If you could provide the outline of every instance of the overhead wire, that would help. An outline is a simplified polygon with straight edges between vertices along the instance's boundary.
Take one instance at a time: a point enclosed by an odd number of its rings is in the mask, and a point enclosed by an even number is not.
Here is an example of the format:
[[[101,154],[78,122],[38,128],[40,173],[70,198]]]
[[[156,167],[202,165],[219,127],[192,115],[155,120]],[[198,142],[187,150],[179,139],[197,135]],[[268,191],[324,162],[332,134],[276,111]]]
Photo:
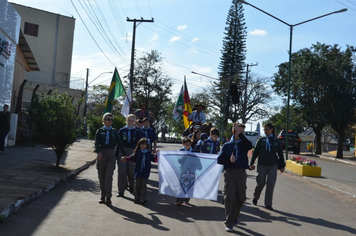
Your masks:
[[[85,2],[84,5],[78,0],[78,1],[89,18],[92,22],[93,24],[96,28],[98,32],[108,45],[110,47],[111,47],[114,52],[116,52],[116,56],[118,56],[125,64],[126,60],[124,57],[116,48],[112,43],[110,37],[109,38],[97,15],[92,7],[93,3],[92,5],[88,0],[88,5],[91,7],[86,6]]]
[[[95,39],[85,23],[76,7],[73,2],[74,1],[70,0],[74,8],[81,20],[83,24],[87,30],[89,34],[99,49],[108,60],[109,62],[110,60],[111,64],[115,66],[115,65],[107,56],[101,48]]]
[[[119,9],[117,5],[115,0],[108,0],[109,5],[116,24],[122,37],[125,38],[127,33],[127,31],[125,25],[121,19],[123,19],[123,17],[122,17]]]
[[[116,43],[117,46],[121,52],[123,57],[127,60],[125,57],[125,53],[118,42],[111,29],[110,26],[107,21],[97,1],[98,0],[94,0],[96,4],[95,5],[97,8],[102,20],[103,20],[104,23],[107,30],[106,31],[105,29],[103,26],[103,30],[105,33],[107,35],[106,32],[107,31],[108,31],[111,36],[112,41]],[[111,38],[107,36],[108,38],[110,39]],[[112,45],[113,47],[115,46],[113,45]],[[111,44],[111,39],[110,42]]]

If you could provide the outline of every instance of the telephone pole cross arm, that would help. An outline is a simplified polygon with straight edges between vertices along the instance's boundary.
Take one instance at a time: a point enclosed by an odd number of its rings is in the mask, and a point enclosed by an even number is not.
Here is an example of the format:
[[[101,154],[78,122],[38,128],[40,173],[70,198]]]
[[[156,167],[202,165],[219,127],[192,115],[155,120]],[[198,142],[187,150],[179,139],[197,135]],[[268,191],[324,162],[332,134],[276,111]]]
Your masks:
[[[129,19],[127,16],[127,21],[130,22],[134,22],[133,27],[133,37],[132,44],[131,61],[129,76],[131,89],[132,92],[133,81],[134,81],[133,75],[134,69],[134,60],[135,46],[136,28],[136,22],[141,22],[139,23],[146,22],[154,22],[154,21],[153,17],[151,20],[146,20],[142,18],[140,19]]]

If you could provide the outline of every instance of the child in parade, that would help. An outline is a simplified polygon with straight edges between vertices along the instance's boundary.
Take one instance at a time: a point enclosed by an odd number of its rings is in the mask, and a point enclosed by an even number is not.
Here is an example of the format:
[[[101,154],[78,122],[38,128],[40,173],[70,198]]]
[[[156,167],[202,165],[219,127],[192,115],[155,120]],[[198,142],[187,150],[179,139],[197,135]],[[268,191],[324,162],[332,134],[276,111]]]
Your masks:
[[[182,141],[183,147],[178,151],[194,152],[192,148],[191,147],[191,139],[188,137],[184,137]],[[177,206],[181,206],[183,203],[183,202],[188,205],[190,200],[190,198],[176,198],[176,204]]]
[[[220,145],[219,141],[217,141],[219,137],[219,130],[215,127],[210,130],[210,136],[209,138],[204,140],[201,144],[200,152],[203,153],[217,154],[220,150]]]
[[[125,148],[126,155],[128,156],[134,153],[134,150],[139,140],[142,138],[141,131],[135,127],[135,122],[136,118],[133,114],[129,114],[126,119],[127,126],[124,127],[119,130],[119,135],[122,141]],[[134,165],[120,161],[124,155],[123,153],[119,153],[117,148],[117,155],[116,155],[118,159],[117,163],[118,167],[118,193],[117,197],[123,197],[125,190],[127,186],[127,177],[129,184],[129,190],[131,194],[134,194]]]
[[[147,201],[147,181],[149,177],[151,168],[151,161],[154,162],[155,158],[153,154],[148,150],[148,141],[146,138],[142,138],[137,144],[133,155],[131,155],[129,160],[135,165],[135,177],[134,175],[135,181],[135,203],[144,205]],[[122,157],[122,161],[125,163],[127,158]]]
[[[157,142],[158,138],[156,133],[150,126],[150,119],[146,117],[146,118],[143,119],[143,125],[142,129],[141,129],[148,141],[149,149],[152,153],[156,153]]]
[[[95,151],[97,154],[97,167],[100,186],[101,193],[101,197],[98,203],[104,203],[111,204],[112,188],[113,173],[115,168],[115,146],[116,144],[123,154],[125,156],[125,150],[120,137],[116,128],[112,128],[112,124],[114,119],[113,115],[110,113],[104,113],[103,120],[104,126],[96,131],[95,140]]]
[[[197,152],[195,148],[196,144],[200,141],[201,131],[199,128],[198,130],[194,131],[193,135],[191,139],[192,142],[191,147],[193,148],[194,152]],[[200,152],[200,151],[201,150],[197,151]]]

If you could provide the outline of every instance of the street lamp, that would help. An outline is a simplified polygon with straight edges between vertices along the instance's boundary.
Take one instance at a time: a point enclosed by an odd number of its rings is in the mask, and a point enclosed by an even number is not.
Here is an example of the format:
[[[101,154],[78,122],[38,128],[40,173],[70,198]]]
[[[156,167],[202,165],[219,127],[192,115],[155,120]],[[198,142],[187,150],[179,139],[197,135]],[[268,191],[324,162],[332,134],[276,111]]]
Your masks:
[[[291,65],[292,45],[292,35],[293,27],[312,21],[332,14],[341,13],[347,11],[348,9],[346,8],[326,14],[307,20],[296,24],[289,24],[282,20],[257,7],[243,0],[237,0],[242,3],[250,6],[268,15],[277,20],[290,27],[290,34],[289,55],[288,77],[287,92],[287,109],[286,138],[286,142],[285,146],[286,152],[286,160],[288,160],[288,141],[289,136],[288,134],[289,126],[289,122],[290,102],[290,91],[291,71]]]
[[[102,75],[108,73],[114,73],[111,71],[109,72],[104,72],[100,74],[95,78],[88,84],[88,80],[87,82],[86,89],[88,86],[89,85],[92,83]]]
[[[114,73],[112,72],[104,72],[100,74],[96,77],[89,83],[88,82],[88,77],[89,77],[87,73],[86,83],[86,87],[85,90],[86,98],[84,108],[83,114],[83,118],[87,117],[86,116],[87,107],[88,97],[88,90],[89,84],[93,83],[96,79],[100,77],[101,75],[109,73]],[[84,128],[86,128],[86,121],[84,121],[85,123]]]
[[[222,91],[220,91],[220,112],[219,119],[220,117],[219,122],[219,128],[221,133],[220,136],[221,137],[220,140],[223,140],[224,126],[223,127],[224,114],[222,108]],[[202,76],[213,79],[214,80],[218,80],[220,79],[216,78],[206,75],[192,71],[191,72],[191,73]],[[222,86],[220,86],[221,88],[222,90]]]

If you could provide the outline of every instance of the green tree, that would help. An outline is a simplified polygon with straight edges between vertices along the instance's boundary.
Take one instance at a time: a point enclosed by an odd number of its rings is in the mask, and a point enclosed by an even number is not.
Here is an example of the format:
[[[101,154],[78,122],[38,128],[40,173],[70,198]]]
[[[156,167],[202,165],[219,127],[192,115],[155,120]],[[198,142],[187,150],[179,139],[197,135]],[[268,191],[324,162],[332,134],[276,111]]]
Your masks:
[[[314,131],[316,135],[317,145],[316,153],[321,155],[321,132],[325,125],[330,124],[335,131],[339,134],[339,140],[337,157],[342,157],[342,149],[344,138],[344,133],[349,124],[353,123],[355,104],[355,65],[353,60],[355,49],[349,45],[343,53],[337,45],[332,46],[318,43],[310,48],[303,49],[297,52],[292,54],[291,83],[291,97],[296,104],[301,107],[302,117]],[[279,65],[279,71],[275,74],[273,79],[274,83],[273,87],[275,92],[281,95],[287,95],[288,64],[286,62]]]
[[[215,82],[212,90],[210,90],[212,95],[217,98],[221,98],[221,108],[224,114],[224,123],[226,124],[229,119],[233,120],[233,116],[231,110],[231,99],[228,91],[233,83],[240,84],[245,63],[244,63],[246,52],[246,46],[247,28],[245,25],[245,21],[243,11],[243,4],[237,0],[233,0],[227,16],[226,25],[224,35],[222,53],[218,74],[219,74],[219,82]]]
[[[326,95],[327,104],[329,104],[329,108],[327,111],[327,115],[328,121],[333,129],[338,133],[338,139],[337,158],[343,158],[343,144],[346,139],[346,132],[349,126],[350,125],[355,123],[356,97],[356,66],[354,62],[356,49],[348,45],[345,51],[341,51],[341,48],[336,45],[333,46],[329,45],[319,45],[323,53],[325,53],[325,60],[327,64],[327,78],[329,86]]]
[[[102,118],[104,113],[105,101],[108,95],[109,87],[104,85],[94,85],[92,90],[89,93],[89,98],[88,109],[89,111],[87,115],[87,121],[89,130],[88,134],[88,138],[93,139],[95,138],[95,134],[97,129],[103,126]],[[113,101],[112,113],[114,116],[114,121],[112,125],[115,128],[119,129],[126,125],[126,119],[121,114],[121,110],[122,106],[119,102],[124,99],[124,96],[121,97]]]
[[[235,105],[231,106],[229,119],[235,121],[240,119],[246,123],[251,120],[253,121],[264,118],[268,116],[271,109],[270,103],[272,99],[272,90],[268,84],[269,80],[267,77],[262,77],[258,75],[254,74],[250,74],[249,78],[248,76],[246,99],[244,95],[240,99],[240,103]],[[222,97],[207,96],[205,97],[202,95],[206,104],[208,105],[209,116],[209,120],[213,121],[213,125],[218,126],[222,126],[220,120],[221,103]],[[210,91],[214,90],[215,85],[213,83],[209,88],[205,89],[202,94],[210,94],[209,90]],[[229,127],[225,126],[224,129],[224,133],[229,133],[230,131]],[[245,103],[246,105],[246,110],[244,115],[242,108]],[[246,88],[244,84],[244,89]]]
[[[290,130],[294,131],[298,133],[301,133],[306,130],[307,124],[303,119],[302,117],[301,110],[302,108],[297,106],[294,104],[290,106]],[[280,110],[279,112],[271,116],[266,122],[271,122],[275,127],[276,134],[277,136],[279,132],[286,129],[286,124],[287,110],[286,103]]]
[[[161,128],[164,124],[166,119],[172,116],[171,115],[172,111],[169,113],[166,112],[166,108],[171,102],[169,96],[172,92],[171,87],[172,89],[173,83],[169,78],[163,74],[161,66],[162,61],[162,57],[156,50],[152,50],[150,53],[146,53],[136,61],[135,72],[135,80],[133,84],[133,96],[136,104],[140,104],[143,103],[147,104],[149,111],[154,113],[154,125],[158,134]]]
[[[81,130],[79,121],[79,117],[76,113],[77,107],[82,101],[79,101],[78,104],[72,104],[73,98],[66,94],[67,93],[61,94],[54,93],[53,95],[43,95],[40,97],[36,96],[30,107],[30,115],[34,125],[33,139],[37,142],[41,142],[51,147],[55,151],[57,160],[56,161],[56,167],[57,169],[64,152],[77,138]]]
[[[98,116],[102,117],[104,113],[105,102],[108,95],[109,87],[110,86],[102,85],[94,85],[92,90],[89,91],[88,102],[88,109],[89,111],[87,116],[89,120],[91,116]],[[120,115],[122,106],[120,103],[120,100],[123,100],[124,96],[123,96],[118,99],[115,99],[113,102],[112,113],[115,115]]]

